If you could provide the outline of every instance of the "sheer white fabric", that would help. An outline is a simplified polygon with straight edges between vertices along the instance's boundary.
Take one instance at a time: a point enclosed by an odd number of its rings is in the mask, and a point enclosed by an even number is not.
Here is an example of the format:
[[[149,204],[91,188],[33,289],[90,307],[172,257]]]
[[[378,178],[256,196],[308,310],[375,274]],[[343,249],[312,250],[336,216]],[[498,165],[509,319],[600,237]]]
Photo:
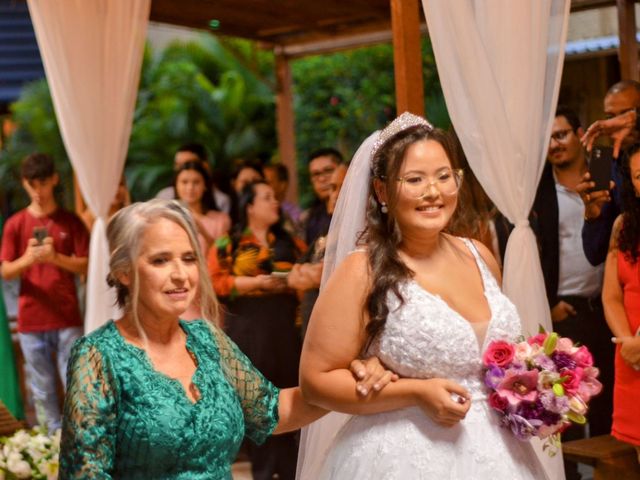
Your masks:
[[[480,270],[491,315],[483,345],[479,345],[473,326],[455,311],[440,297],[425,290],[414,280],[405,282],[400,289],[405,301],[402,305],[391,292],[388,298],[390,312],[383,332],[368,351],[402,376],[410,378],[448,378],[464,386],[471,394],[472,406],[463,422],[451,428],[438,426],[418,408],[410,408],[372,415],[359,415],[351,417],[338,434],[330,449],[317,478],[324,480],[356,479],[361,480],[448,479],[452,480],[477,479],[541,480],[546,477],[530,443],[517,441],[511,432],[500,427],[500,417],[488,406],[486,389],[483,383],[481,353],[489,342],[496,340],[514,341],[520,333],[520,321],[515,307],[501,291],[490,271],[470,241],[463,241],[473,254]]]
[[[451,2],[436,0],[422,0],[440,78],[448,110],[472,169],[489,196],[496,205],[516,227],[509,239],[504,261],[504,291],[516,305],[522,317],[524,332],[530,334],[537,332],[539,323],[551,330],[551,322],[535,240],[527,220],[545,161],[561,76],[570,5],[569,0],[458,0]],[[553,461],[547,460],[553,478],[564,478],[559,456]]]
[[[321,288],[326,282],[337,266],[349,253],[356,249],[356,242],[364,228],[369,186],[371,151],[380,132],[376,131],[366,138],[356,152],[349,166],[333,215],[326,243]],[[316,479],[325,457],[325,453],[333,441],[337,432],[351,416],[345,414],[332,412],[302,429],[296,476],[298,480]]]
[[[85,329],[88,333],[113,317],[114,292],[106,286],[109,253],[105,233],[105,218],[117,190],[126,157],[139,79],[151,0],[27,0],[63,140],[84,198],[96,217],[91,238]]]

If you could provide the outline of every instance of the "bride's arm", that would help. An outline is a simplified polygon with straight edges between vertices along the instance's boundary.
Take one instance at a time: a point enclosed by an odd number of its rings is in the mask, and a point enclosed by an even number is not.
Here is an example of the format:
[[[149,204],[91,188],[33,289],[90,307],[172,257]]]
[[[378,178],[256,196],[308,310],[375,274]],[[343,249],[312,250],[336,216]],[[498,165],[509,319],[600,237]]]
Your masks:
[[[452,400],[451,394],[455,393],[469,399],[468,391],[448,379],[401,379],[386,386],[382,391],[374,392],[365,398],[358,395],[353,387],[353,376],[349,370],[351,359],[357,358],[366,340],[365,328],[368,318],[365,313],[365,303],[370,284],[366,253],[354,253],[346,258],[337,269],[318,298],[309,324],[301,357],[300,372],[300,383],[304,397],[309,402],[323,408],[354,414],[372,414],[412,406],[419,406],[436,421],[445,424],[453,424],[463,418],[470,405],[468,400],[462,405]]]

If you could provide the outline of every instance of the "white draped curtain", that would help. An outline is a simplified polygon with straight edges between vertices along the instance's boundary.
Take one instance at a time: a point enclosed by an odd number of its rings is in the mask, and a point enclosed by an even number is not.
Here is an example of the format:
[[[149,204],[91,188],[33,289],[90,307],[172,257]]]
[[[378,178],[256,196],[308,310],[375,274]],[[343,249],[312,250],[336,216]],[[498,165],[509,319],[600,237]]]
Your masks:
[[[522,319],[525,334],[536,334],[540,324],[550,331],[551,323],[535,237],[528,223],[528,218],[545,161],[561,78],[570,4],[570,0],[422,0],[440,79],[449,113],[471,167],[490,198],[515,227],[509,239],[505,256],[503,289],[517,307]],[[563,477],[561,463],[546,462],[551,478]]]
[[[113,309],[115,295],[106,285],[109,255],[105,232],[106,216],[119,184],[127,152],[143,55],[151,0],[27,0],[63,140],[83,196],[96,217],[91,236],[85,322],[85,331],[89,332],[103,324],[117,312]]]

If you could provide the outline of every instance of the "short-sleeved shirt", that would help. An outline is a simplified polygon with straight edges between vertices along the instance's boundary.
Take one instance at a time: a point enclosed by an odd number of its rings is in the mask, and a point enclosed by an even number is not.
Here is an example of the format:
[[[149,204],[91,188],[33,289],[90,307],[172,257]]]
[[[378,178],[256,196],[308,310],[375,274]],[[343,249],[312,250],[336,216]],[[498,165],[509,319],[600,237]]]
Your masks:
[[[75,285],[74,274],[47,262],[32,265],[22,272],[18,308],[18,331],[22,333],[38,332],[82,325]],[[46,228],[49,236],[52,237],[55,251],[67,256],[88,257],[89,235],[84,225],[76,215],[58,207],[53,213],[42,217],[35,217],[26,208],[13,215],[5,224],[0,253],[0,261],[14,261],[23,255],[26,250],[29,239],[34,236],[34,228]]]

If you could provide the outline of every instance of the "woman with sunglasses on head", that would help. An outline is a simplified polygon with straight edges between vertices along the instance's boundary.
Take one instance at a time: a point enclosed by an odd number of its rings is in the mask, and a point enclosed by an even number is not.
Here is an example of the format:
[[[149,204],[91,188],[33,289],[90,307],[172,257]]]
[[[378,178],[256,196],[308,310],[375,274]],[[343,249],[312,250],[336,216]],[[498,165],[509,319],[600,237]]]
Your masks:
[[[514,341],[522,332],[515,306],[500,292],[500,273],[495,260],[484,245],[446,233],[456,209],[463,174],[457,169],[449,137],[422,118],[405,112],[380,133],[372,134],[357,151],[343,186],[329,234],[324,270],[336,269],[323,287],[309,323],[301,359],[301,386],[306,399],[320,407],[352,414],[331,442],[326,458],[314,465],[314,451],[305,453],[301,479],[417,479],[536,480],[546,477],[530,444],[517,441],[511,432],[503,429],[488,404],[483,381],[482,352],[491,340]],[[349,357],[362,354],[378,356],[386,366],[402,377],[363,404],[347,387]],[[315,471],[305,469],[308,454],[311,466],[320,465]],[[313,439],[315,451],[323,451]]]

